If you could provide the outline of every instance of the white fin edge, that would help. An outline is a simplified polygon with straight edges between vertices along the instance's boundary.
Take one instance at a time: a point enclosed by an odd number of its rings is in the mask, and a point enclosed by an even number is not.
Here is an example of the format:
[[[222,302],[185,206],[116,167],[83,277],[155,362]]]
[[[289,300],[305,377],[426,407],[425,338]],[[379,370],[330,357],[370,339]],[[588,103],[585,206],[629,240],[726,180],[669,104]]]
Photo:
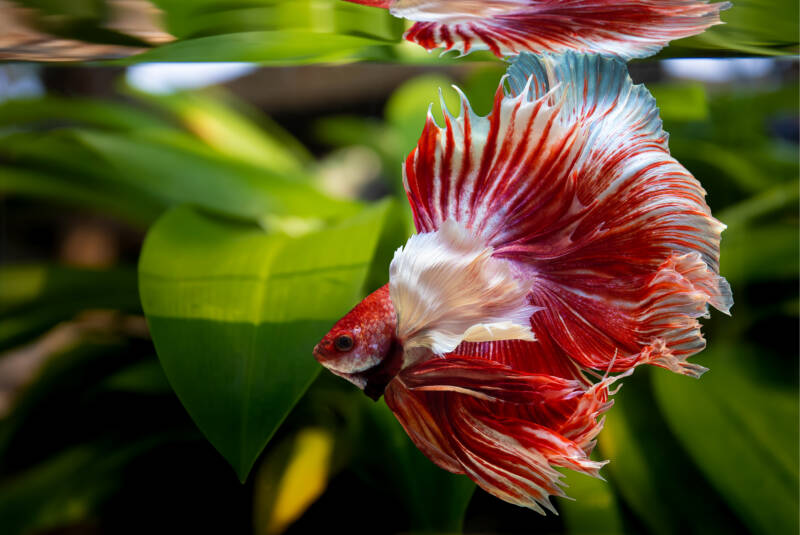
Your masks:
[[[405,245],[396,251],[390,267],[390,295],[397,314],[397,335],[406,350],[422,347],[440,355],[451,352],[463,341],[486,341],[516,339],[533,340],[534,336],[530,329],[530,317],[538,309],[528,303],[527,295],[530,290],[513,276],[510,265],[504,260],[492,257],[493,249],[457,223],[447,219],[437,231],[412,236]]]

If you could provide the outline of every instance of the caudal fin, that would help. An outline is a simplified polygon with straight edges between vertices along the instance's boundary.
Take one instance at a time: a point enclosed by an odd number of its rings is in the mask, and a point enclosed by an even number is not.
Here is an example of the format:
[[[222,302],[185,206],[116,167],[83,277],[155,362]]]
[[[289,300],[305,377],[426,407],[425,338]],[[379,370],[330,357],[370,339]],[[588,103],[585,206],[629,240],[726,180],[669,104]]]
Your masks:
[[[555,56],[522,55],[509,67],[508,92],[498,89],[492,111],[486,118],[475,115],[464,97],[458,117],[447,113],[442,127],[429,117],[418,146],[405,162],[405,183],[419,232],[433,232],[450,218],[493,249],[493,257],[510,262],[516,278],[530,284],[529,303],[540,310],[531,316],[532,330],[541,344],[559,358],[569,357],[586,369],[624,371],[646,360],[695,376],[700,371],[685,360],[703,347],[696,317],[704,315],[707,303],[726,310],[732,302],[725,282],[719,275],[719,244],[724,225],[712,217],[700,183],[670,155],[655,101],[643,86],[633,84],[621,60],[571,53]],[[651,283],[669,258],[690,257],[698,264],[691,273],[707,272],[703,279],[713,281],[714,289],[707,285],[682,284],[685,277],[666,278],[659,286]],[[691,306],[669,306],[652,298],[655,293],[690,302]],[[680,336],[676,336],[676,325],[685,326]],[[654,321],[655,314],[671,315]]]
[[[406,34],[406,38],[428,49],[458,50],[462,55],[475,50],[489,50],[500,57],[527,52],[543,53],[571,51],[615,56],[625,59],[652,55],[673,40],[701,33],[713,25],[720,24],[720,12],[732,5],[728,2],[708,4],[706,0],[497,0],[486,2],[459,2],[452,0],[431,0],[423,4],[413,0],[396,0],[391,4],[392,14],[418,21]]]

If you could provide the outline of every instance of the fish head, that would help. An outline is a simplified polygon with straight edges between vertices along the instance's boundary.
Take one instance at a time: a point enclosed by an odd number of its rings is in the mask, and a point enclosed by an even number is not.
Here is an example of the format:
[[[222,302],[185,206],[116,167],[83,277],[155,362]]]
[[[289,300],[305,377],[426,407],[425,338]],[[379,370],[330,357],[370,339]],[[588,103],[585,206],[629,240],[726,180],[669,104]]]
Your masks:
[[[402,359],[402,348],[396,338],[396,316],[389,294],[388,285],[372,293],[336,323],[315,347],[313,353],[316,360],[333,373],[353,383],[374,399],[379,398],[387,384],[399,370]]]

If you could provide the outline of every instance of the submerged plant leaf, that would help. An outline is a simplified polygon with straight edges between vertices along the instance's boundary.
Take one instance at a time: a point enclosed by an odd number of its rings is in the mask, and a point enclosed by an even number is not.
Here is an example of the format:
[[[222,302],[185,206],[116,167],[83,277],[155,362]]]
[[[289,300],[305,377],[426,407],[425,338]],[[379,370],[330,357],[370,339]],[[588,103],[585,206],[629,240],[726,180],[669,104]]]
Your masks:
[[[599,437],[600,457],[610,461],[603,471],[628,509],[634,513],[641,526],[631,525],[627,531],[634,533],[646,532],[658,535],[671,535],[675,533],[699,535],[739,533],[741,525],[734,510],[729,509],[703,476],[672,434],[659,410],[659,405],[653,397],[648,376],[661,370],[642,369],[637,372],[638,380],[628,380],[615,398],[615,406],[607,415],[605,427]],[[699,381],[683,377],[687,383],[702,385],[705,376]],[[698,504],[702,504],[702,514],[698,514]]]
[[[245,2],[232,2],[228,0],[194,0],[190,3],[183,0],[153,0],[164,12],[169,32],[181,38],[253,31],[302,30],[364,36],[385,41],[399,41],[403,32],[403,24],[401,20],[391,16],[387,11],[373,9],[339,0],[249,0]]]
[[[798,38],[796,23],[798,19],[798,3],[793,0],[735,0],[731,8],[722,13],[721,18],[724,24],[713,27],[699,35],[674,42],[661,53],[665,56],[676,57],[686,55],[713,55],[714,51],[744,54],[776,55],[797,53]]]
[[[210,217],[184,206],[170,211],[149,231],[139,265],[141,298],[153,339],[167,378],[196,424],[244,480],[263,447],[320,370],[310,351],[331,324],[359,300],[384,226],[391,212],[389,203],[381,203],[335,226],[296,237],[276,233],[268,234],[259,228]]]
[[[569,471],[565,473],[567,486],[567,492],[572,500],[558,500],[558,508],[564,520],[567,535],[620,535],[624,533],[622,517],[613,489],[606,481],[575,472]]]
[[[43,264],[18,264],[0,267],[0,317],[63,302],[71,303],[75,312],[85,308],[114,308],[122,310],[139,310],[136,289],[135,271],[131,268],[97,269],[77,268]]]
[[[261,167],[274,173],[301,174],[304,166],[312,160],[311,155],[301,143],[255,107],[249,105],[220,88],[208,88],[203,91],[183,91],[175,94],[155,95],[137,91],[128,90],[136,97],[167,111],[179,121],[181,125],[201,142],[219,154]]]
[[[220,61],[239,61],[275,65],[305,64],[309,63],[342,60],[355,57],[358,52],[367,47],[384,44],[383,41],[363,37],[330,33],[324,33],[305,30],[278,30],[274,31],[253,31],[200,37],[171,43],[122,61],[126,63],[135,62],[187,61],[191,62]]]
[[[321,494],[325,491],[330,475],[335,438],[332,432],[322,427],[309,427],[301,430],[277,445],[273,450],[266,454],[255,475],[254,494],[254,514],[255,534],[260,535],[277,535],[284,532],[293,522],[300,518]]]
[[[798,531],[798,437],[797,422],[799,418],[795,389],[760,376],[757,369],[765,359],[764,350],[732,345],[721,345],[707,351],[717,364],[701,381],[691,381],[661,373],[653,374],[653,384],[656,397],[672,431],[721,495],[755,534],[794,533]]]
[[[167,136],[160,139],[151,139],[79,130],[75,137],[108,162],[111,167],[109,181],[127,189],[143,192],[159,200],[168,206],[187,202],[230,216],[249,219],[257,221],[268,214],[289,215],[304,217],[327,218],[355,212],[355,203],[332,199],[322,194],[299,178],[295,179],[238,161],[219,157],[197,147],[184,145],[179,136]]]

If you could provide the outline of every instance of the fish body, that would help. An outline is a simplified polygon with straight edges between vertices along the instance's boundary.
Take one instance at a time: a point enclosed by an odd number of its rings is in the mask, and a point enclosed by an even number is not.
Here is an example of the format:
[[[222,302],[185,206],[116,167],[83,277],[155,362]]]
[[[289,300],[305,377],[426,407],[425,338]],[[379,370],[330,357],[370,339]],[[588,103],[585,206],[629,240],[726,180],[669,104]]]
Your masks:
[[[727,313],[732,303],[731,289],[719,273],[719,242],[724,225],[712,217],[699,182],[670,155],[655,102],[643,86],[632,84],[622,60],[593,55],[567,54],[516,57],[496,95],[492,112],[486,118],[475,115],[464,96],[457,116],[444,109],[444,124],[438,125],[430,113],[418,144],[404,163],[404,183],[418,233],[396,252],[389,269],[389,284],[369,296],[336,324],[315,349],[316,359],[375,398],[381,394],[414,443],[437,465],[452,472],[466,474],[485,490],[506,501],[542,512],[551,508],[550,495],[564,496],[559,466],[598,477],[603,463],[588,458],[602,425],[602,414],[611,407],[612,384],[642,365],[653,365],[698,378],[706,369],[688,360],[705,346],[698,318],[707,317],[709,305]]]
[[[499,57],[514,55],[524,51],[539,53],[573,51],[610,55],[627,59],[652,55],[671,41],[701,33],[709,27],[720,23],[720,12],[730,6],[729,2],[709,3],[705,0],[408,0],[347,0],[356,3],[388,9],[395,16],[416,22],[405,34],[405,38],[428,49],[458,50],[463,55],[475,50],[489,50]]]

